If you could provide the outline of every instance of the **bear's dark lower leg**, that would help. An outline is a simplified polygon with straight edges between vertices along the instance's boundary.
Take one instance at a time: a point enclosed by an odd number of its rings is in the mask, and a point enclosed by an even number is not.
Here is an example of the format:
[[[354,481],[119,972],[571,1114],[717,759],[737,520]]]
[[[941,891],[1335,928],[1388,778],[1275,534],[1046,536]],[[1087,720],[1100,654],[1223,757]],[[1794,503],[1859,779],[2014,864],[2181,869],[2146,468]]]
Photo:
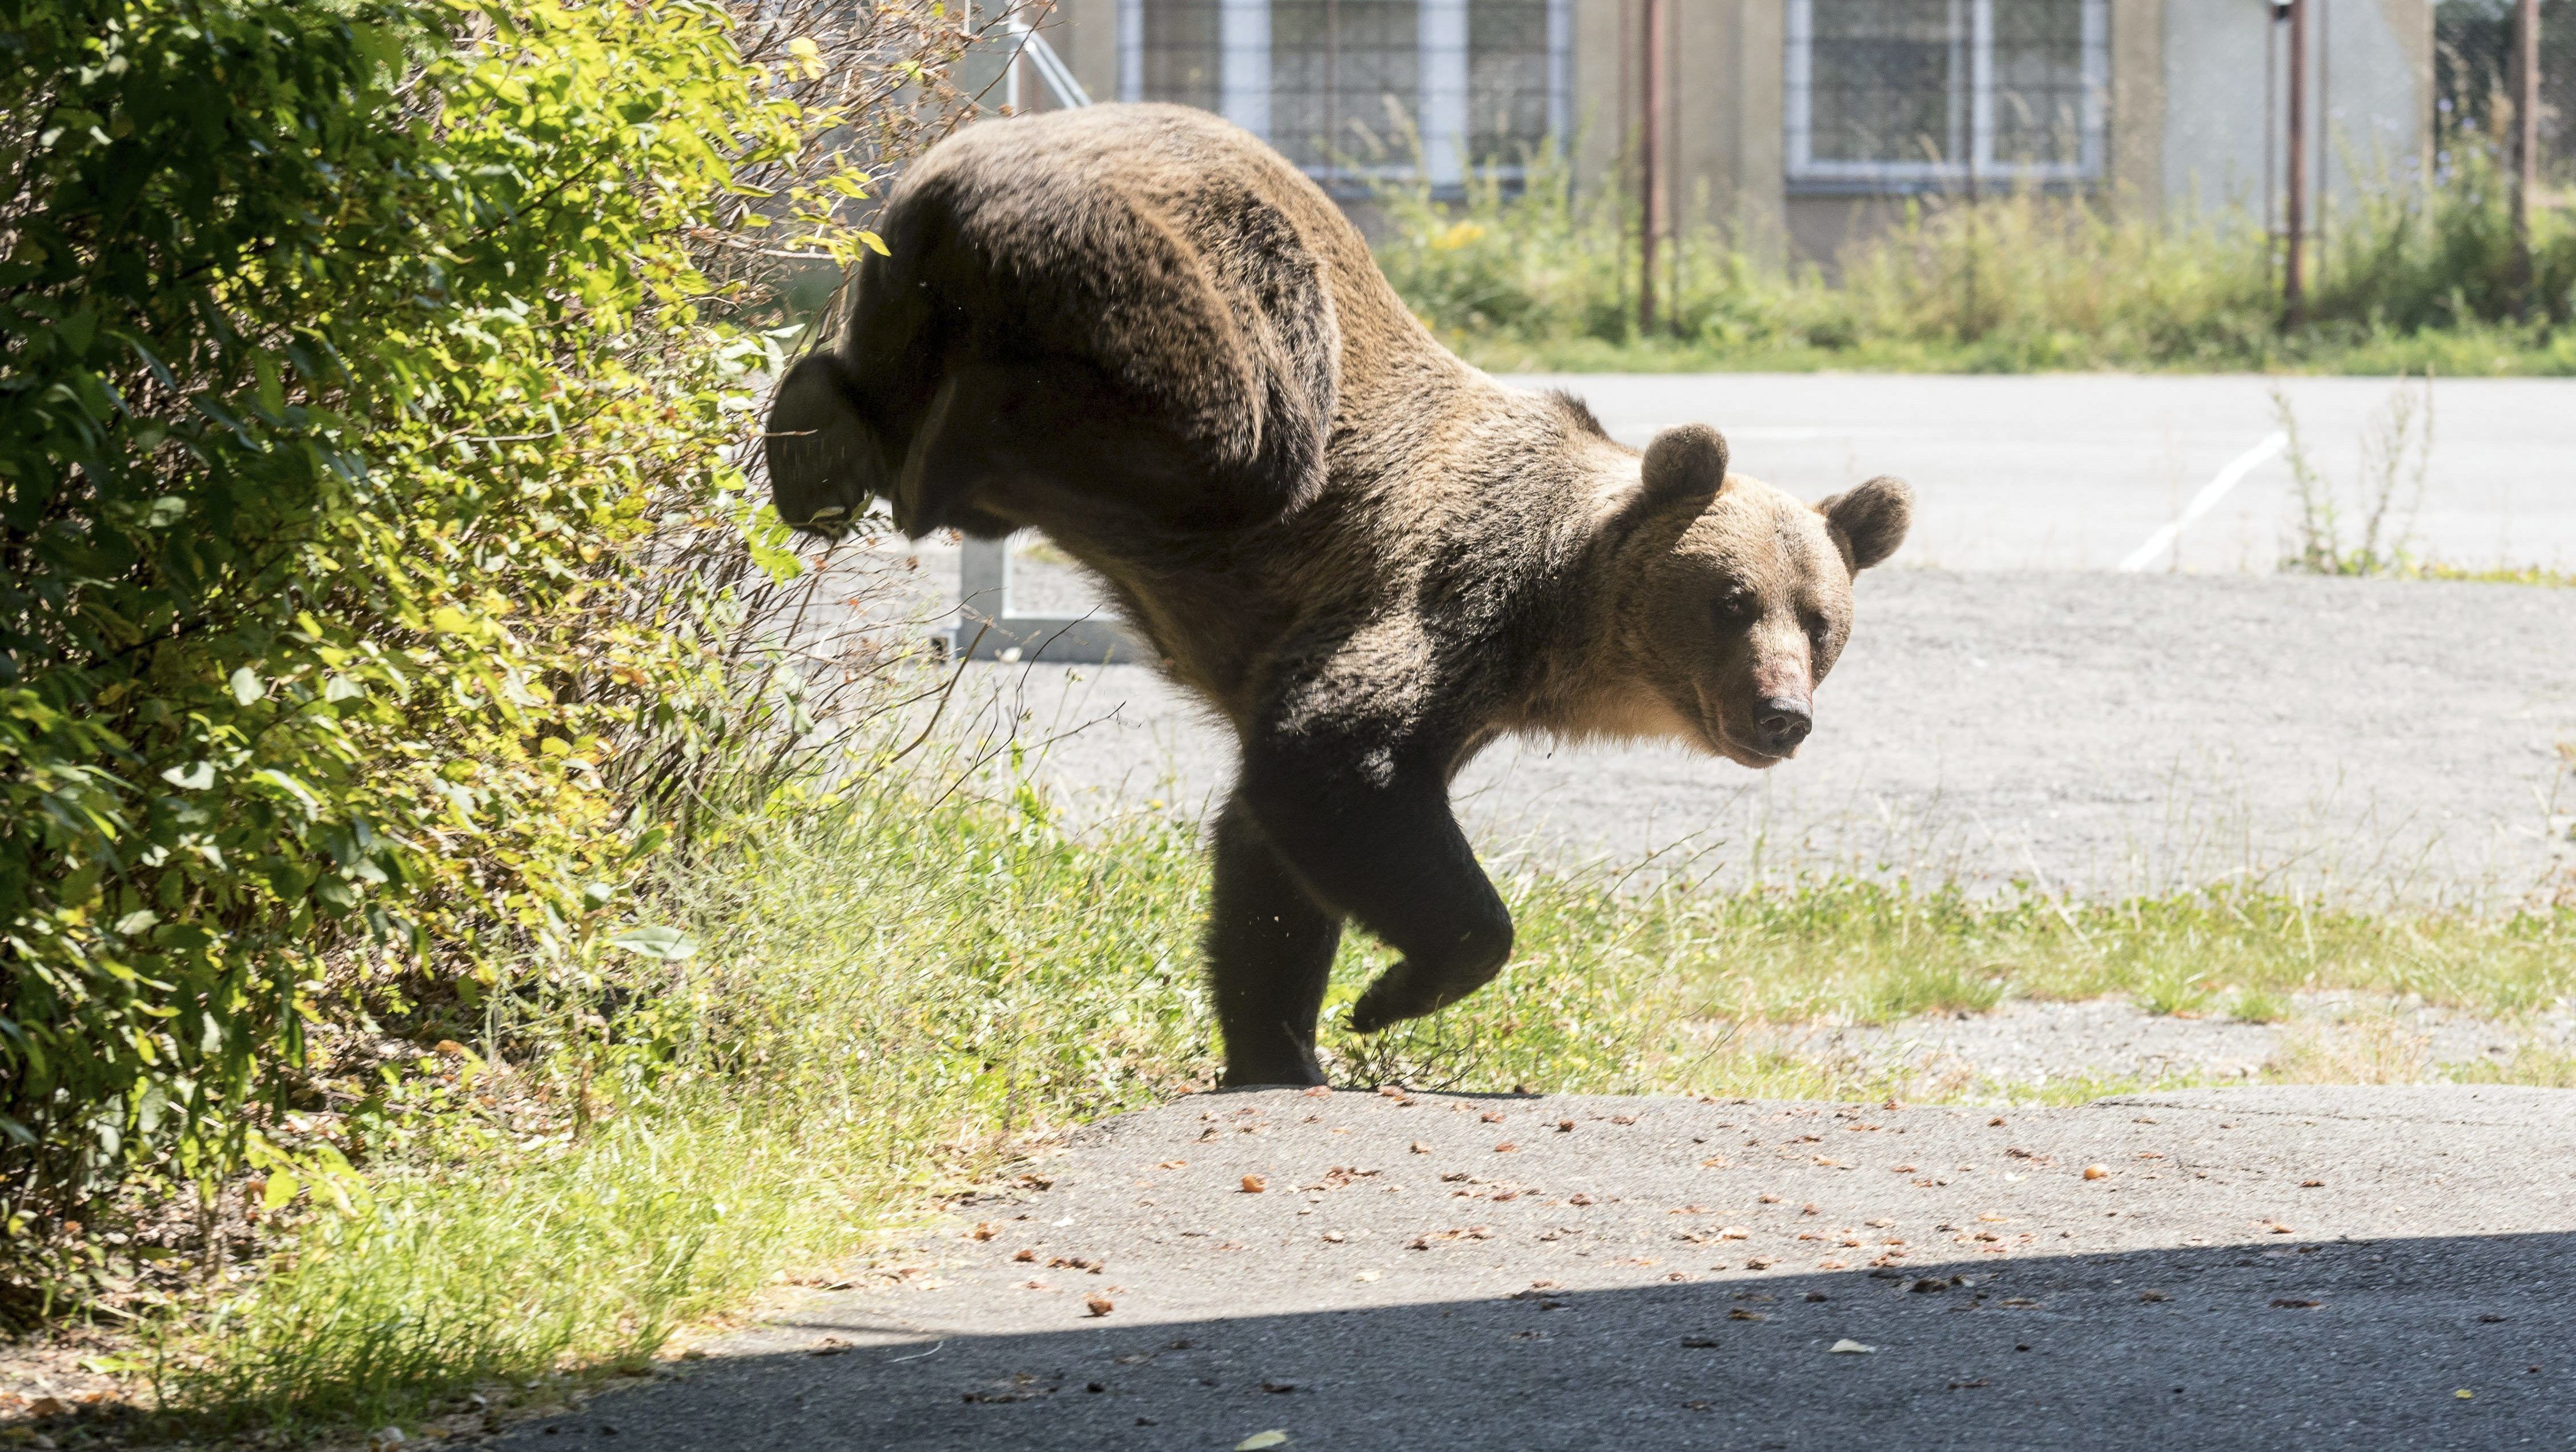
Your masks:
[[[1318,905],[1279,859],[1238,799],[1221,811],[1214,833],[1214,885],[1207,944],[1215,1002],[1225,1049],[1224,1086],[1325,1083],[1314,1053],[1316,1023],[1341,930],[1341,919]]]
[[[1448,805],[1445,779],[1435,769],[1398,767],[1384,783],[1354,778],[1343,764],[1363,759],[1354,751],[1328,753],[1333,768],[1299,769],[1317,760],[1317,753],[1271,756],[1248,754],[1241,800],[1251,805],[1266,837],[1315,898],[1350,917],[1404,956],[1369,985],[1353,1009],[1350,1026],[1363,1034],[1446,1007],[1491,981],[1508,958],[1514,934],[1510,914],[1478,864]]]

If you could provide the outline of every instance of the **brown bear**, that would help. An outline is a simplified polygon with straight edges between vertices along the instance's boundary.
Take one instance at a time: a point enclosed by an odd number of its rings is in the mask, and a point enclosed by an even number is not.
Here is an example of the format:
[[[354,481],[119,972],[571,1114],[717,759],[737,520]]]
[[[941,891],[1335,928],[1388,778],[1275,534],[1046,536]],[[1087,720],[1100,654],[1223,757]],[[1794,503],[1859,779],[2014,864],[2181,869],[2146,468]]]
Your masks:
[[[1206,941],[1229,1084],[1320,1084],[1316,1024],[1343,923],[1353,921],[1402,955],[1356,1001],[1349,1026],[1363,1033],[1452,1004],[1495,976],[1511,951],[1513,924],[1451,812],[1452,776],[1497,737],[1672,738],[1758,769],[1790,757],[1810,730],[1813,694],[1849,636],[1853,574],[1888,557],[1908,530],[1912,497],[1903,482],[1881,477],[1814,506],[1727,470],[1726,443],[1706,425],[1668,429],[1641,454],[1611,441],[1580,401],[1508,388],[1448,353],[1393,293],[1354,226],[1313,182],[1258,139],[1210,114],[1171,105],[1113,105],[979,124],[935,147],[893,189],[880,228],[889,253],[860,262],[825,342],[781,379],[770,417],[767,458],[776,510],[790,525],[834,535],[881,497],[904,532],[1041,530],[1096,575],[1171,676],[1222,715],[1240,739],[1240,774],[1213,828],[1214,894]]]

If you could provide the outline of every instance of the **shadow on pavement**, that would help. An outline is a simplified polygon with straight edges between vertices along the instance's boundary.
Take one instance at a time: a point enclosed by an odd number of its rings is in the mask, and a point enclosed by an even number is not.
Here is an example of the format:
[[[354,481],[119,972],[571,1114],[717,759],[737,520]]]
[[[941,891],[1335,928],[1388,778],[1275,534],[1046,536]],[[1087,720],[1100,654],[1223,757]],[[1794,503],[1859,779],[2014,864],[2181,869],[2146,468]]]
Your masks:
[[[613,1437],[615,1448],[1035,1449],[1223,1449],[1275,1429],[1289,1448],[1910,1448],[2567,1447],[2576,1432],[2576,1234],[2239,1244],[1922,1267],[1663,1283],[1632,1289],[1176,1321],[1085,1320],[1048,1334],[939,1337],[882,1317],[902,1293],[773,1328],[810,1334],[820,1350],[696,1363],[683,1379],[605,1396],[581,1412],[513,1428],[504,1445],[563,1448],[569,1438]],[[1847,1338],[1875,1351],[1832,1353]]]

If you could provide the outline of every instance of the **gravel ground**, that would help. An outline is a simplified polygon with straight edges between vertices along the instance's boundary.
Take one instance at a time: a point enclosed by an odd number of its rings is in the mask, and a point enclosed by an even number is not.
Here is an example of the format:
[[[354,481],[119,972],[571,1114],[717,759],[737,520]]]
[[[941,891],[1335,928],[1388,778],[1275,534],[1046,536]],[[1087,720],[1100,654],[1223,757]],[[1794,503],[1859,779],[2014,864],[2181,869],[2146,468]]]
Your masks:
[[[2066,1081],[2226,1081],[2251,1079],[2267,1071],[2409,1081],[2508,1063],[2525,1047],[2556,1053],[2576,1052],[2576,1003],[2563,1003],[2526,1021],[2507,1023],[2410,1000],[2337,992],[2295,995],[2277,1022],[2244,1022],[2228,1018],[2221,1003],[2198,1015],[2155,1015],[2119,998],[2076,1003],[2009,1001],[1991,1012],[1918,1017],[1884,1025],[1813,1024],[1772,1032],[1772,1043],[1801,1056],[1912,1070],[1927,1082],[1955,1092],[1993,1093]]]
[[[2576,864],[2576,785],[2562,747],[2576,732],[2576,591],[2458,583],[2311,578],[1888,569],[1862,577],[1853,644],[1818,696],[1818,730],[1798,760],[1763,774],[1671,749],[1501,745],[1460,780],[1461,808],[1484,851],[1534,850],[1564,860],[1676,850],[1703,868],[1846,866],[1989,883],[2020,879],[2096,892],[2155,890],[2237,876],[2417,898],[2513,899]],[[1142,667],[975,666],[972,685],[1049,745],[1038,768],[1081,811],[1098,812],[1160,801],[1194,813],[1226,786],[1232,747],[1190,703]]]
[[[631,1452],[775,1445],[833,1449],[1600,1448],[2277,1448],[2344,1440],[2417,1448],[2564,1447],[2576,1433],[2576,1302],[2563,1289],[2576,1238],[2576,1092],[2547,1090],[2268,1088],[2145,1095],[2008,1115],[1959,1108],[1267,1091],[1186,1099],[1087,1130],[1061,1155],[835,1289],[791,1302],[667,1384],[623,1392],[518,1425],[504,1446],[556,1449],[611,1434]]]

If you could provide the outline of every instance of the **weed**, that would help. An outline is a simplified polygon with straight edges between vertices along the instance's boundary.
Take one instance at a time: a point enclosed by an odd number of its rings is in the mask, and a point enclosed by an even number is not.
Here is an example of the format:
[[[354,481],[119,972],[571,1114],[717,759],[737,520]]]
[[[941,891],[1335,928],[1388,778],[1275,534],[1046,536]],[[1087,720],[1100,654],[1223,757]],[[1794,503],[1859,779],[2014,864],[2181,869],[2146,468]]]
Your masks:
[[[2409,548],[2416,511],[2420,508],[2431,451],[2434,414],[2430,375],[2415,383],[2401,376],[2397,389],[2364,421],[2361,443],[2361,478],[2349,504],[2320,473],[2308,452],[2295,413],[2285,393],[2276,385],[2271,391],[2274,412],[2288,441],[2285,458],[2291,470],[2298,509],[2296,550],[2281,562],[2284,569],[2316,574],[2358,576],[2418,573],[2419,567]],[[2358,537],[2346,540],[2347,521],[2358,516]]]
[[[2456,138],[2443,174],[2430,188],[2391,179],[2331,219],[2304,332],[2281,334],[2275,259],[2260,220],[2229,212],[2159,219],[2120,200],[2013,192],[1977,200],[1935,197],[1910,202],[1892,229],[1847,246],[1832,269],[1771,263],[1716,227],[1684,228],[1666,250],[1660,328],[1641,334],[1635,323],[1634,202],[1615,188],[1578,187],[1555,148],[1532,153],[1516,188],[1495,174],[1472,179],[1462,201],[1436,195],[1425,185],[1385,185],[1378,196],[1390,224],[1377,245],[1378,262],[1411,307],[1471,360],[1491,368],[1602,371],[1852,368],[1977,372],[2099,368],[2238,369],[2474,374],[2576,372],[2576,337],[2561,326],[2576,308],[2576,228],[2563,208],[2537,214],[2531,289],[2516,284],[2508,215],[2511,196],[2489,145]]]
[[[2286,994],[2270,989],[2250,988],[2241,990],[2234,995],[2228,1011],[2231,1018],[2244,1023],[2265,1024],[2281,1022],[2290,1016],[2291,1004]]]
[[[2408,1031],[2391,1016],[2373,1013],[2338,1023],[2304,1024],[2290,1031],[2263,1072],[2270,1082],[2306,1084],[2410,1084],[2424,1082],[2432,1071],[2429,1036]]]

